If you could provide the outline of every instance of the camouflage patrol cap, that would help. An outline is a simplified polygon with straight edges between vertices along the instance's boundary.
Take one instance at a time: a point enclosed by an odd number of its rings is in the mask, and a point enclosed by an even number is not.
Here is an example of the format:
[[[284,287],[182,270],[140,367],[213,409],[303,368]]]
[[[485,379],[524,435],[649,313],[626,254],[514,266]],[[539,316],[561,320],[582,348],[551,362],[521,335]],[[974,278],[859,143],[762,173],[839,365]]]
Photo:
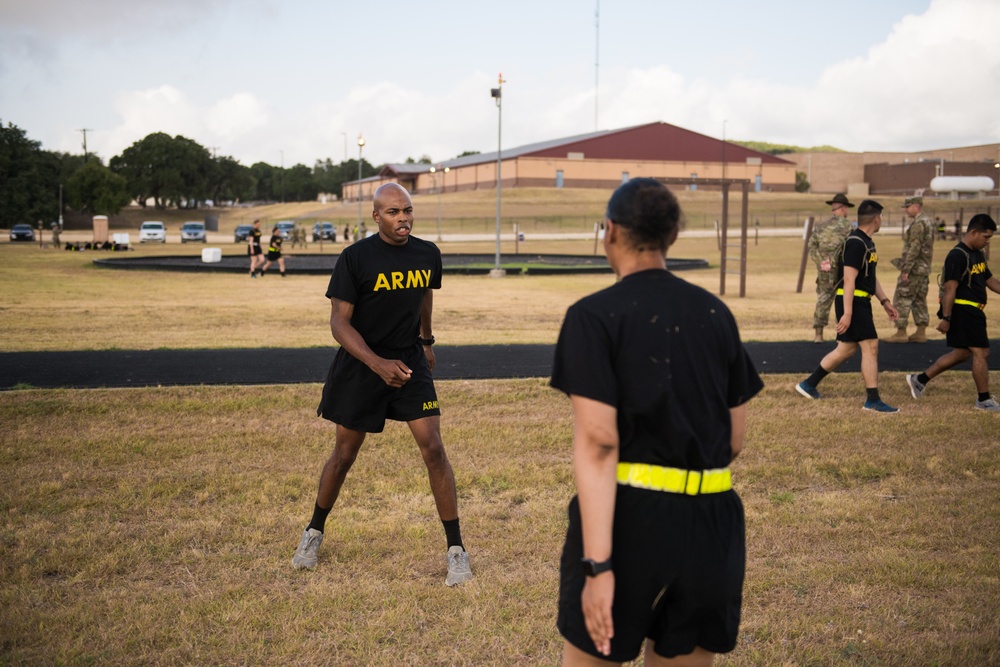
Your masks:
[[[850,203],[846,195],[842,193],[837,193],[832,200],[824,202],[828,205],[832,205],[839,204],[851,208],[852,208],[856,205]]]
[[[915,204],[922,206],[923,201],[922,200],[922,196],[913,196],[905,199],[903,206],[905,208]]]
[[[858,208],[858,216],[875,215],[880,214],[884,207],[876,201],[868,199],[862,201]]]

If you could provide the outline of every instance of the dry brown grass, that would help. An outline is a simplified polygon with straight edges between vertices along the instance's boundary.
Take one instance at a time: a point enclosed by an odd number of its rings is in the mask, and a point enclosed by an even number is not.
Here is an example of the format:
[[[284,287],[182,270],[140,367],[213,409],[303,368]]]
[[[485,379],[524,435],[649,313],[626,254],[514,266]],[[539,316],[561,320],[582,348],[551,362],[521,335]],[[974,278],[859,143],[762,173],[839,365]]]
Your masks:
[[[287,563],[312,505],[319,469],[332,444],[332,426],[314,416],[318,385],[107,390],[27,390],[0,393],[0,601],[0,664],[136,664],[532,665],[557,663],[561,642],[554,628],[557,564],[572,487],[569,402],[539,380],[440,383],[444,434],[458,480],[464,532],[477,578],[457,591],[442,586],[444,543],[419,457],[403,425],[369,438],[332,517],[317,572],[293,572]],[[720,665],[987,665],[1000,663],[1000,562],[1000,454],[995,417],[970,410],[971,380],[964,369],[935,380],[926,398],[913,403],[899,375],[882,374],[882,395],[904,411],[891,417],[860,412],[858,375],[833,376],[824,382],[825,401],[806,402],[790,390],[797,377],[768,375],[764,392],[751,403],[746,451],[733,467],[747,511],[749,555],[741,643]],[[240,276],[108,271],[92,267],[93,256],[1,243],[0,278],[7,287],[0,314],[8,350],[330,345],[325,276],[253,281]],[[436,334],[446,343],[553,342],[566,305],[613,280],[608,275],[535,278],[448,277],[436,300]],[[725,296],[747,340],[792,340],[807,337],[813,301],[810,277],[802,294],[794,293],[802,240],[763,238],[749,249],[748,297],[740,300],[732,276]],[[683,239],[671,255],[710,258],[715,268],[682,276],[718,293],[715,239]],[[522,251],[590,254],[592,242],[522,244]],[[525,215],[539,215],[557,205],[523,192]],[[892,257],[899,249],[898,229],[876,238],[882,255]],[[136,254],[200,253],[200,246],[141,247]],[[493,252],[486,243],[446,245],[445,252]],[[587,204],[583,215],[599,214],[604,195]],[[773,197],[775,212],[799,201]],[[990,331],[1000,331],[997,309],[990,309]]]
[[[464,535],[477,577],[457,590],[442,585],[444,541],[419,457],[404,426],[396,424],[367,441],[330,521],[316,572],[293,571],[288,561],[312,505],[318,471],[330,448],[333,426],[313,416],[317,385],[69,391],[15,391],[0,395],[0,416],[8,426],[0,450],[0,638],[0,662],[7,664],[141,664],[556,665],[562,643],[554,627],[558,559],[572,487],[569,401],[539,380],[440,383],[444,434],[459,486]],[[791,376],[767,376],[767,389],[751,403],[747,449],[734,468],[747,513],[749,555],[741,643],[720,665],[988,665],[1000,660],[998,556],[1000,552],[1000,457],[995,416],[971,411],[967,373],[937,379],[926,399],[914,404],[898,377],[885,385],[887,399],[903,402],[904,413],[888,417],[860,412],[856,375],[827,379],[827,400],[808,403],[791,392]]]
[[[122,271],[96,268],[91,261],[110,253],[69,253],[16,244],[0,244],[0,281],[11,287],[0,307],[0,323],[8,335],[8,350],[138,349],[230,347],[307,347],[333,344],[328,327],[329,305],[324,296],[328,277],[291,274],[285,279],[250,280],[242,274],[182,274],[151,271]],[[552,276],[509,276],[499,281],[485,276],[447,276],[435,298],[435,334],[442,344],[554,343],[565,308],[581,297],[612,283],[612,274]],[[762,341],[811,339],[811,319],[815,298],[812,268],[808,267],[802,293],[795,292],[802,249],[800,237],[762,237],[748,245],[747,297],[738,298],[739,277],[728,275],[725,300],[738,319],[744,339]],[[682,277],[717,294],[720,288],[719,255],[715,238],[680,238],[670,256],[709,259],[713,268],[682,272]],[[521,244],[521,253],[593,254],[593,241],[540,241]],[[200,254],[201,247],[142,246],[133,255]],[[883,257],[897,256],[902,245],[896,228],[876,237]],[[496,248],[488,243],[445,243],[443,251],[492,253]],[[891,294],[896,282],[892,267],[886,263],[881,273],[885,290]],[[1000,331],[1000,308],[987,309],[990,332]],[[880,331],[891,332],[887,319],[876,321]],[[944,247],[934,258],[938,267],[944,262]],[[513,245],[507,244],[502,252],[513,254]],[[320,251],[314,243],[307,252]],[[241,252],[224,248],[226,254]]]

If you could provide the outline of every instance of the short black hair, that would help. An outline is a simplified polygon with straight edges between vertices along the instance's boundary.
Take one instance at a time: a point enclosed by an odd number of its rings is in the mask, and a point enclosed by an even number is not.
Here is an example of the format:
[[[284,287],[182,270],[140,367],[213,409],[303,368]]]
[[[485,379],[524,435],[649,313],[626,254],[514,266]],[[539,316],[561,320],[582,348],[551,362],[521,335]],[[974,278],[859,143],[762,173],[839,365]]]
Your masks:
[[[633,243],[637,246],[650,245],[664,251],[666,250],[679,227],[681,218],[681,208],[676,198],[665,185],[652,178],[634,178],[624,183],[615,190],[608,203],[606,211],[606,217],[626,230]]]
[[[997,232],[997,227],[996,222],[987,214],[979,213],[972,217],[967,227],[967,231],[990,231]]]
[[[865,199],[858,205],[858,224],[861,225],[869,223],[882,213],[884,207],[876,201],[869,199]]]

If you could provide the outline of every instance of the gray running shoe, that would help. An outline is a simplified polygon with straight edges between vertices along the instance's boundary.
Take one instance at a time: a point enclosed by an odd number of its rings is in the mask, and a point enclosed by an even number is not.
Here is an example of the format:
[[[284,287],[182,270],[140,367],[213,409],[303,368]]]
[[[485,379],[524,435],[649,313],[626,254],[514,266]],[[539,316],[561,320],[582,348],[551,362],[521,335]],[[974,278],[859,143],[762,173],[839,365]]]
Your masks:
[[[918,381],[918,374],[910,374],[906,376],[906,382],[910,389],[911,394],[914,399],[919,399],[924,391],[925,391],[926,385],[922,384]]]
[[[975,405],[975,409],[991,412],[1000,412],[1000,403],[992,396],[985,401],[977,401]]]
[[[293,557],[292,562],[293,567],[297,569],[312,569],[316,567],[317,563],[317,551],[323,540],[323,533],[315,529],[308,529],[303,531],[302,537]]]
[[[448,549],[447,556],[447,569],[448,571],[445,582],[447,586],[453,586],[472,579],[473,575],[470,565],[469,556],[467,552],[460,546],[453,546]]]

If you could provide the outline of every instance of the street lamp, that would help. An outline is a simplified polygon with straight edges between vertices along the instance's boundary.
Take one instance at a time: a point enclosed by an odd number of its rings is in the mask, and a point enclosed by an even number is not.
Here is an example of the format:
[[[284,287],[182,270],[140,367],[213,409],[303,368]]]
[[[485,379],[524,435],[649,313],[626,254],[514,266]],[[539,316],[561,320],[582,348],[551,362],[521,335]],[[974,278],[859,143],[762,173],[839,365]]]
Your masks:
[[[498,109],[498,140],[497,163],[497,193],[496,216],[496,246],[495,267],[491,274],[492,277],[502,277],[506,274],[501,268],[500,261],[501,213],[501,190],[502,182],[501,175],[502,153],[502,145],[501,141],[502,133],[502,85],[504,82],[501,72],[498,77],[498,87],[491,89],[491,95],[496,101],[496,105]]]
[[[358,172],[358,221],[357,234],[360,235],[362,228],[362,185],[361,181],[362,177],[362,150],[365,143],[364,137],[360,133],[357,141],[359,149]]]
[[[444,176],[441,176],[442,182],[439,186],[437,173],[440,168],[440,164],[436,167],[432,166],[430,169],[430,173],[434,176],[434,187],[437,191],[438,197],[437,233],[437,241],[442,242],[441,226],[442,218],[442,209],[441,194],[443,190],[443,182]],[[444,167],[443,171],[444,175],[450,171],[450,167]]]

